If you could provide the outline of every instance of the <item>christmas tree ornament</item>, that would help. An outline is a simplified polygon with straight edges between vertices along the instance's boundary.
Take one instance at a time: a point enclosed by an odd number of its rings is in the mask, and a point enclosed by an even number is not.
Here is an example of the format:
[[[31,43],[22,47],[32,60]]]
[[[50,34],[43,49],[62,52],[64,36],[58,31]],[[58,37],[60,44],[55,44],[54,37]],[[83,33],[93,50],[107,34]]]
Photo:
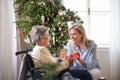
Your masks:
[[[55,45],[55,33],[54,32],[52,33],[53,37],[53,45]]]
[[[41,19],[44,24],[45,18],[46,17],[42,15],[41,18]]]
[[[45,2],[40,2],[42,3],[38,3],[38,5],[42,5],[41,4],[45,6]]]

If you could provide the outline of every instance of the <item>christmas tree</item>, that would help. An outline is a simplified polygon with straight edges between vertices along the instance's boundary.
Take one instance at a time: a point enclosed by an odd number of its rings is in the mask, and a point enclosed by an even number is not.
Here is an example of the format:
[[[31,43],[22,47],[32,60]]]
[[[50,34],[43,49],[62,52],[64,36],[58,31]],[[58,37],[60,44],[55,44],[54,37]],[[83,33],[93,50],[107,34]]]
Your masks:
[[[76,14],[76,12],[69,10],[71,9],[66,9],[64,5],[62,4],[62,0],[16,0],[14,3],[16,11],[17,17],[17,18],[16,22],[18,27],[20,31],[20,35],[24,36],[26,39],[26,37],[31,29],[33,25],[44,25],[48,27],[50,27],[50,33],[51,37],[50,44],[49,48],[52,53],[55,53],[58,49],[62,49],[67,42],[69,38],[68,33],[68,27],[67,22],[72,21],[76,22],[76,21],[81,23],[82,24],[83,22],[80,17],[79,18]]]

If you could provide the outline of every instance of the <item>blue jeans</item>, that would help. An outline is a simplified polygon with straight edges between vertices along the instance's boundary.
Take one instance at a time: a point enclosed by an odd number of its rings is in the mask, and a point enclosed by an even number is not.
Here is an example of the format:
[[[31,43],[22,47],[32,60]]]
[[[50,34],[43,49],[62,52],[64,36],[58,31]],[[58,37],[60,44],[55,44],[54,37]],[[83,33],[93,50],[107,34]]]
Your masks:
[[[91,75],[90,74],[87,70],[70,70],[71,75],[74,77],[78,78],[82,80],[93,80]]]
[[[78,78],[81,80],[93,80],[91,75],[90,74],[87,70],[72,70],[66,69],[62,71],[57,75],[60,80],[65,72],[70,72],[70,73],[73,77]]]

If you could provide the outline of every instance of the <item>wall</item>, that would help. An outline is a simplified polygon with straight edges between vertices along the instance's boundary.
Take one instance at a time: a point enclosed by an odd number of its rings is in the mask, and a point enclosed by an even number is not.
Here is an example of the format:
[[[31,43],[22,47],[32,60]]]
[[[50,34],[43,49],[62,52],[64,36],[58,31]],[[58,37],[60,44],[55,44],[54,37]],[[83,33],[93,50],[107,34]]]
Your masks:
[[[17,49],[16,48],[16,27],[14,22],[15,20],[14,11],[13,4],[13,0],[0,0],[0,80],[16,80],[17,72],[16,73],[17,67],[16,69],[17,65],[17,61],[16,63],[17,57],[16,59],[15,53]]]
[[[110,73],[111,77],[111,80],[120,80],[120,75],[119,77],[120,73],[120,36],[119,38],[120,34],[120,0],[111,0],[111,32],[110,37],[111,35],[110,41],[111,39],[110,45],[111,43],[110,48],[110,55],[111,69],[110,68],[111,71],[111,75]]]

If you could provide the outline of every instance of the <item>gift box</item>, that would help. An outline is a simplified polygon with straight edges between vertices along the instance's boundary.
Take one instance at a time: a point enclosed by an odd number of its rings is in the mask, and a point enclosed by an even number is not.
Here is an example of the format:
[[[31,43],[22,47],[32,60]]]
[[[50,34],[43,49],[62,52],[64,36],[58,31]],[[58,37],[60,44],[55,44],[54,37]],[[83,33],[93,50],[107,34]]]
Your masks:
[[[80,54],[78,52],[75,52],[71,53],[71,55],[66,56],[65,59],[68,59],[70,56],[73,60],[74,59],[80,58]]]

